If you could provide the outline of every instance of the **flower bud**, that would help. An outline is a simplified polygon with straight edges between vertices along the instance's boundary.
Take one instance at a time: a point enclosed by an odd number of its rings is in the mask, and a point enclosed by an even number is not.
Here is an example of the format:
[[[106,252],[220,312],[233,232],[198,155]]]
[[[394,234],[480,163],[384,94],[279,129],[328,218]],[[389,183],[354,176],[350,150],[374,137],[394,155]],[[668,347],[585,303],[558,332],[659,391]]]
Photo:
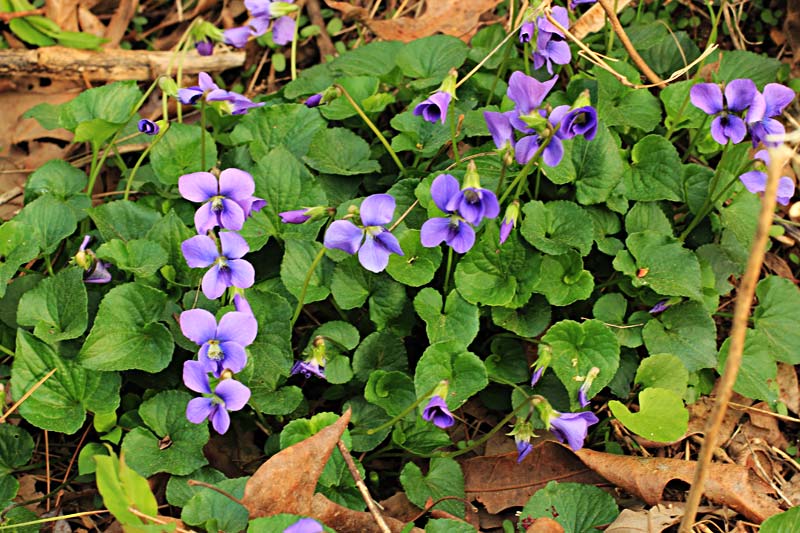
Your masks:
[[[516,227],[519,215],[519,204],[518,200],[514,200],[507,208],[502,221],[500,229],[500,244],[502,244],[506,241],[512,230],[512,229]]]
[[[456,85],[458,73],[456,69],[451,69],[448,74],[443,81],[438,90],[449,94],[455,99]]]
[[[165,95],[172,97],[177,97],[178,93],[178,87],[175,81],[171,77],[163,76],[159,78],[158,84],[160,88]]]

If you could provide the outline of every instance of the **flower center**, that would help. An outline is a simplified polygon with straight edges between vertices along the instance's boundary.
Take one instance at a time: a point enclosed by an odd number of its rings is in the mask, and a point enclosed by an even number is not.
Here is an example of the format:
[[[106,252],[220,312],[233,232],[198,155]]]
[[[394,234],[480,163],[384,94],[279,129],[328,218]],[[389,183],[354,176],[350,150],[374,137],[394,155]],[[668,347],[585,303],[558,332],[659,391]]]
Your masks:
[[[211,197],[211,209],[215,212],[219,212],[223,210],[223,200],[225,197],[221,195]]]
[[[386,229],[381,226],[365,226],[364,229],[366,233],[373,237],[375,237],[380,234]]]
[[[217,361],[223,359],[224,353],[222,349],[221,349],[219,341],[215,339],[208,341],[209,346],[207,354],[209,359]]]
[[[228,268],[228,261],[227,257],[220,255],[220,257],[219,255],[215,261],[215,262],[218,266],[220,269],[224,269]]]
[[[463,195],[467,202],[471,204],[475,204],[481,202],[481,195],[476,191],[471,189],[467,189],[463,191]]]

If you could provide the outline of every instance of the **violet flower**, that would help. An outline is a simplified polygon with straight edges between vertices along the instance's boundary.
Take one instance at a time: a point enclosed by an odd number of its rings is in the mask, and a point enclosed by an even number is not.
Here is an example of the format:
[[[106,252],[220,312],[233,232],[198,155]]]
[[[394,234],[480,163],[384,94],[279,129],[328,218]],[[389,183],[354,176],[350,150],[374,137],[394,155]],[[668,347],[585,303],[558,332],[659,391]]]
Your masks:
[[[243,27],[238,27],[227,29],[223,31],[223,42],[236,48],[241,48],[245,47],[250,38],[253,34],[253,30],[248,26],[241,26]]]
[[[569,5],[569,9],[573,10],[579,5],[589,4],[593,4],[598,0],[570,0]]]
[[[413,111],[414,115],[423,117],[427,121],[433,123],[440,121],[443,125],[447,118],[447,114],[452,95],[443,91],[437,91],[427,99],[416,105]]]
[[[759,170],[752,170],[739,176],[740,180],[748,191],[752,193],[762,193],[766,190],[767,174]],[[782,205],[788,205],[795,192],[795,185],[793,180],[786,176],[780,178],[777,191],[776,201]],[[755,154],[755,158],[762,161],[768,167],[770,160],[769,155],[767,150],[760,150]]]
[[[232,115],[238,115],[245,114],[250,109],[264,106],[265,102],[256,103],[244,96],[235,92],[218,89],[210,92],[206,95],[206,102],[220,102],[227,105],[226,108]]]
[[[553,109],[549,117],[549,121],[554,125],[558,126],[558,134],[561,139],[570,139],[578,135],[582,135],[587,140],[591,141],[595,136],[598,128],[597,115],[597,111],[591,106],[585,106],[573,109],[567,108],[566,112],[562,113],[560,108],[568,106],[559,106]]]
[[[100,284],[108,283],[113,279],[108,269],[112,265],[97,258],[93,251],[87,248],[92,236],[86,235],[83,240],[75,257],[75,263],[84,269],[83,278],[84,283]]]
[[[533,56],[534,68],[538,69],[545,66],[549,74],[553,74],[553,64],[564,65],[571,61],[571,53],[569,45],[566,41],[563,32],[560,30],[545,17],[538,17],[537,22],[538,32],[536,46]],[[569,18],[567,10],[560,6],[554,6],[552,10],[552,17],[564,28],[569,28]]]
[[[305,105],[310,108],[316,107],[320,105],[323,97],[323,93],[318,93],[306,98]]]
[[[507,206],[500,228],[499,235],[499,243],[502,244],[507,240],[513,228],[515,228],[517,224],[519,216],[519,202],[515,200]]]
[[[196,103],[200,98],[214,90],[219,90],[219,86],[214,83],[210,75],[204,72],[200,72],[198,76],[198,85],[186,88],[182,88],[178,90],[178,97],[181,102],[182,103],[187,105]]]
[[[441,174],[434,179],[431,188],[431,197],[438,208],[449,215],[448,217],[437,217],[429,219],[422,225],[420,236],[422,245],[429,248],[438,246],[443,241],[457,253],[466,253],[475,244],[475,230],[460,216],[448,207],[451,203],[451,200],[460,198],[461,192],[458,182],[451,174]]]
[[[396,237],[388,230],[384,226],[390,222],[393,216],[396,204],[395,199],[389,194],[375,194],[364,199],[360,208],[360,218],[363,226],[359,227],[349,220],[335,220],[328,228],[324,237],[324,247],[331,249],[339,249],[351,254],[358,252],[358,259],[362,266],[368,270],[375,273],[383,271],[386,267],[391,253],[403,256],[403,252]]]
[[[294,38],[296,21],[292,17],[286,16],[282,16],[273,22],[272,29],[272,36],[273,42],[278,45],[283,46],[290,43]]]
[[[592,367],[585,378],[579,389],[578,394],[578,400],[581,407],[583,408],[588,406],[590,402],[588,395],[588,391],[589,391],[593,382],[596,378],[600,371],[598,367]]]
[[[254,314],[250,305],[248,301],[239,293],[235,294],[233,299],[234,307],[237,312],[244,313],[254,317]]]
[[[519,36],[519,43],[525,43],[530,42],[535,34],[536,29],[534,21],[527,20],[523,23],[520,29]]]
[[[461,190],[448,199],[446,206],[448,212],[458,212],[463,219],[474,226],[479,225],[483,218],[493,219],[499,215],[499,204],[494,192],[480,187],[480,181],[474,161],[470,161],[468,167]]]
[[[522,116],[529,115],[540,107],[546,97],[557,81],[559,77],[555,76],[546,82],[541,82],[534,78],[525,74],[520,71],[516,71],[510,76],[508,84],[507,95],[515,104],[518,115]],[[526,126],[523,122],[520,131],[523,131]]]
[[[161,128],[154,122],[148,119],[141,119],[137,125],[139,131],[144,134],[152,136],[158,134]]]
[[[311,216],[306,214],[307,209],[298,209],[279,213],[280,218],[283,223],[295,224],[302,224],[311,219]]]
[[[324,529],[321,524],[312,518],[303,518],[283,530],[283,533],[323,533]]]
[[[665,299],[667,300],[662,300],[656,303],[647,313],[654,314],[658,314],[664,311],[670,307],[670,299]],[[741,175],[740,178],[741,180]]]
[[[223,371],[227,369],[234,373],[240,372],[245,366],[247,362],[245,347],[252,344],[257,334],[258,324],[252,314],[235,311],[226,313],[217,324],[215,317],[209,312],[203,309],[193,309],[182,312],[180,316],[180,324],[181,330],[186,337],[201,347],[197,358],[206,372],[210,372],[216,377],[220,377]]]
[[[546,369],[545,367],[538,367],[533,372],[530,384],[531,387],[534,387],[538,382],[540,380]]]
[[[234,168],[230,168],[220,172],[219,181],[211,172],[196,172],[184,175],[179,178],[178,187],[182,197],[193,202],[205,202],[195,213],[194,221],[199,234],[204,234],[215,227],[237,231],[241,229],[246,218],[245,209],[252,210],[252,203],[260,199],[253,196],[255,185],[253,178],[250,174],[242,170]]]
[[[514,132],[511,122],[511,118],[517,115],[515,111],[501,112],[484,111],[484,117],[488,129],[492,136],[495,146],[501,151],[512,149],[515,145]]]
[[[533,446],[531,442],[526,440],[519,440],[515,439],[515,442],[518,454],[517,463],[521,463],[525,458],[533,450]]]
[[[212,238],[206,235],[198,235],[183,242],[181,248],[188,265],[192,268],[198,268],[211,267],[203,277],[201,286],[205,296],[210,299],[215,299],[221,296],[227,287],[250,288],[254,282],[254,269],[248,261],[241,259],[249,250],[248,244],[240,235],[230,232],[220,232],[219,237],[221,251],[217,250],[217,245]]]
[[[589,411],[574,413],[560,413],[552,410],[549,421],[549,429],[559,442],[566,442],[574,452],[582,448],[586,437],[588,433],[588,427],[600,421],[595,414]]]
[[[296,361],[293,365],[289,375],[303,374],[305,378],[309,378],[314,375],[321,379],[326,379],[324,368],[324,363],[321,364],[313,358],[307,361]]]
[[[765,146],[772,147],[779,145],[781,141],[777,140],[770,141],[767,137],[782,137],[785,133],[784,125],[772,117],[781,115],[785,107],[794,99],[795,93],[792,89],[777,83],[771,83],[764,86],[763,94],[757,91],[746,116],[746,122],[751,134],[754,148],[759,142],[763,142]]]
[[[527,164],[539,150],[542,140],[539,135],[530,135],[520,139],[517,143],[515,151],[515,159],[521,165]],[[554,134],[550,139],[541,154],[542,160],[549,166],[554,167],[558,165],[563,157],[564,151],[562,142],[558,135]]]
[[[195,48],[199,55],[204,56],[209,56],[213,55],[214,47],[214,42],[210,39],[206,38],[195,42]]]
[[[423,410],[422,417],[426,422],[431,422],[439,428],[444,429],[453,425],[455,420],[453,416],[449,410],[445,401],[440,395],[433,395],[430,399],[427,405]]]
[[[224,434],[230,426],[230,416],[228,412],[241,410],[248,402],[251,394],[250,390],[243,384],[231,378],[221,379],[212,392],[208,374],[201,362],[191,360],[184,362],[183,373],[183,380],[188,389],[207,395],[190,400],[187,405],[186,412],[187,420],[198,425],[207,419],[211,420],[213,428],[220,434]]]
[[[729,141],[736,144],[742,141],[746,134],[747,130],[744,120],[735,114],[744,111],[752,104],[758,93],[754,82],[749,79],[738,79],[730,81],[726,86],[723,101],[723,92],[717,84],[709,83],[702,83],[694,85],[690,91],[690,98],[693,105],[709,115],[716,115],[711,124],[711,137],[720,144],[724,145]]]

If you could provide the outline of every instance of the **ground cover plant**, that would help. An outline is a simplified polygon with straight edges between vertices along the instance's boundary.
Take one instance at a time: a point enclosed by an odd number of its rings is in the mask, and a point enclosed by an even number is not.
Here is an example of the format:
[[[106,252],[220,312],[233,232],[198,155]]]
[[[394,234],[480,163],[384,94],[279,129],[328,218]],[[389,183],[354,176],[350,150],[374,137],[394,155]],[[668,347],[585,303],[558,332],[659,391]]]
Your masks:
[[[31,171],[24,183],[24,206],[0,226],[0,383],[5,400],[0,418],[0,531],[76,530],[276,532],[365,531],[627,531],[708,528],[789,532],[797,521],[798,317],[800,313],[793,145],[796,82],[787,63],[743,48],[726,2],[696,6],[570,2],[464,1],[453,30],[431,3],[397,4],[247,0],[218,21],[197,9],[179,25],[164,73],[143,84],[128,79],[87,88],[68,102],[36,104],[24,116],[86,151],[85,158],[53,158]],[[0,2],[8,43],[101,45],[72,31],[54,30],[35,4]],[[230,54],[233,48],[261,58],[241,72],[187,67]],[[140,35],[160,29],[146,19],[129,21]],[[332,39],[346,22],[359,31]],[[265,89],[256,87],[268,59]],[[776,16],[763,6],[758,23]],[[611,20],[590,28],[598,14]]]

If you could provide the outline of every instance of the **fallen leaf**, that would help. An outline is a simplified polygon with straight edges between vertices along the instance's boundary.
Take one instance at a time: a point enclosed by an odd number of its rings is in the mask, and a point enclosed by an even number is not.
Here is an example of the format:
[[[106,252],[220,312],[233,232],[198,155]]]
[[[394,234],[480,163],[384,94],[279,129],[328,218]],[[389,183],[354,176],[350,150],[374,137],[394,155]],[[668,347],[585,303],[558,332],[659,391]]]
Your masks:
[[[798,281],[794,276],[791,268],[785,260],[776,254],[771,252],[767,252],[764,259],[764,264],[767,269],[779,276],[787,279],[795,283]]]
[[[684,514],[684,506],[681,504],[675,504],[665,505],[659,504],[647,510],[643,509],[639,510],[625,509],[621,512],[617,519],[606,528],[606,533],[660,533],[669,527],[679,522]]]
[[[398,492],[390,497],[379,502],[386,515],[390,516],[404,522],[409,522],[420,514],[421,510],[417,507],[409,500],[404,492]]]
[[[523,462],[518,464],[516,452],[493,456],[481,456],[468,459],[461,464],[465,479],[465,492],[468,499],[480,501],[491,514],[516,506],[523,506],[534,493],[551,481],[586,483],[601,483],[605,481],[589,469],[566,448],[555,442],[544,442],[533,449]]]
[[[117,5],[117,7],[105,31],[105,37],[109,41],[102,46],[105,48],[117,48],[125,34],[130,23],[136,14],[139,4],[139,0],[121,0]]]
[[[570,32],[578,39],[582,39],[588,35],[599,31],[605,28],[606,22],[606,16],[603,7],[599,4],[595,4],[588,9],[570,28]],[[618,0],[615,2],[617,13],[621,12],[625,7],[631,3],[631,0]]]
[[[800,413],[800,385],[798,382],[797,372],[794,365],[782,363],[778,363],[777,381],[779,385],[780,391],[779,397],[782,402],[786,404],[787,408],[794,413]]]
[[[674,480],[679,480],[691,485],[697,462],[666,458],[650,458],[623,456],[582,449],[575,453],[586,465],[612,483],[652,505],[660,502],[667,484]],[[709,473],[704,492],[705,497],[719,504],[727,505],[753,521],[760,522],[773,515],[782,511],[774,500],[766,495],[772,491],[770,487],[758,478],[747,468],[737,465],[712,463],[709,468]]]
[[[62,30],[69,31],[78,31],[78,14],[77,12],[79,0],[45,0],[45,15],[56,23]]]
[[[78,18],[82,32],[90,33],[98,37],[103,37],[106,31],[106,27],[97,16],[88,9],[82,6],[78,8]]]
[[[716,400],[712,391],[712,396],[705,396],[693,403],[687,406],[689,411],[689,421],[686,435],[689,436],[695,434],[704,434],[706,424]],[[742,410],[728,409],[726,413],[716,442],[716,446],[720,447],[729,440],[744,413]],[[747,406],[752,405],[753,401],[742,396],[734,392],[731,398],[731,402]]]
[[[534,520],[532,524],[526,529],[526,533],[564,533],[565,530],[561,524],[554,520],[546,517],[542,517]]]

